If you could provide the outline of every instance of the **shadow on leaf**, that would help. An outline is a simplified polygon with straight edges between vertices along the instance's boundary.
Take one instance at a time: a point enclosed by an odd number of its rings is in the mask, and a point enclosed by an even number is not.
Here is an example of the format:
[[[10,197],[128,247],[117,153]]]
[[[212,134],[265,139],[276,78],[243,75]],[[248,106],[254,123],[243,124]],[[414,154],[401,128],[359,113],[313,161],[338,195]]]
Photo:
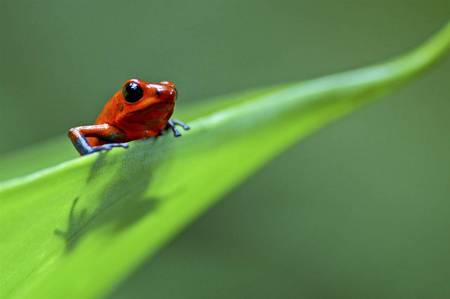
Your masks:
[[[157,166],[157,160],[148,152],[143,156],[144,151],[137,149],[149,141],[142,141],[121,155],[112,155],[108,152],[100,153],[90,170],[88,177],[84,186],[80,188],[80,195],[74,199],[68,213],[66,230],[55,229],[54,234],[64,240],[66,244],[66,252],[72,251],[77,245],[81,239],[94,230],[106,227],[109,232],[116,233],[127,228],[146,216],[157,207],[159,200],[145,195],[151,183],[152,174]]]

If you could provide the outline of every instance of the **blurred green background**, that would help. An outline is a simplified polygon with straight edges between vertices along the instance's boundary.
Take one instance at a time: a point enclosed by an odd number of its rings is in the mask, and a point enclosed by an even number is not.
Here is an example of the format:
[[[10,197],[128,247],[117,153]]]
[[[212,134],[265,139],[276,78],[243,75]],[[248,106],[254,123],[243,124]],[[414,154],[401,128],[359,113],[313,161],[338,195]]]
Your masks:
[[[448,132],[450,128],[450,58],[444,63],[395,94],[336,123],[283,154],[229,195],[182,234],[158,255],[141,266],[111,294],[111,298],[450,298],[450,141]],[[52,136],[64,134],[69,127],[92,123],[105,101],[129,77],[138,77],[152,81],[168,79],[176,82],[180,93],[179,106],[188,106],[213,96],[286,82],[298,81],[382,61],[414,47],[440,28],[450,18],[450,2],[446,0],[311,1],[295,0],[261,1],[212,0],[206,1],[82,1],[54,0],[40,1],[0,0],[0,125],[4,133],[0,145],[0,154],[11,152]]]

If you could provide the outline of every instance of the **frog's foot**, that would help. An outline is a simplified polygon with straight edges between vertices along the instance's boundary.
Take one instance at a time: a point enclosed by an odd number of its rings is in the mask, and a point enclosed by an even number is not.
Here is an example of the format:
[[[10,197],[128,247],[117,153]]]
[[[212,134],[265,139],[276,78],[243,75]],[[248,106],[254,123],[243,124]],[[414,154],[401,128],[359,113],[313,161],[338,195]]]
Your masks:
[[[170,119],[167,124],[167,128],[170,128],[172,131],[175,137],[180,137],[181,135],[180,131],[176,128],[176,126],[180,126],[185,130],[189,130],[190,128],[188,125],[178,120],[174,119]]]
[[[117,147],[128,148],[129,146],[129,144],[127,143],[108,143],[110,144],[106,144],[99,146],[92,147],[91,151],[88,154],[92,153],[106,150],[107,151],[111,150],[112,148]]]
[[[175,119],[171,119],[171,120],[168,121],[171,122],[172,122],[174,126],[176,125],[180,126],[185,130],[189,130],[190,128],[190,126],[179,120]]]

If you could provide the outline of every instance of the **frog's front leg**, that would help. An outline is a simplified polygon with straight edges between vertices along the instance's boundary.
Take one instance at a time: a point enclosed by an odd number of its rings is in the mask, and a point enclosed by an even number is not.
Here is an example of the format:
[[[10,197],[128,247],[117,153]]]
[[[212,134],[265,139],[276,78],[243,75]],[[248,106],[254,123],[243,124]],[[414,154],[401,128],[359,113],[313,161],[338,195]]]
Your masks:
[[[113,142],[113,141],[123,137],[124,135],[120,130],[108,124],[103,124],[99,125],[82,126],[70,129],[68,134],[73,144],[77,150],[81,155],[85,155],[104,150],[109,150],[115,147],[120,147],[127,148],[129,144],[125,143],[109,143],[99,146],[95,146],[90,144],[86,137],[94,137],[106,142]]]
[[[182,135],[176,127],[177,125],[180,126],[185,130],[189,130],[190,128],[188,125],[176,119],[169,119],[169,120],[167,124],[167,128],[170,128],[172,131],[175,137],[178,137]]]

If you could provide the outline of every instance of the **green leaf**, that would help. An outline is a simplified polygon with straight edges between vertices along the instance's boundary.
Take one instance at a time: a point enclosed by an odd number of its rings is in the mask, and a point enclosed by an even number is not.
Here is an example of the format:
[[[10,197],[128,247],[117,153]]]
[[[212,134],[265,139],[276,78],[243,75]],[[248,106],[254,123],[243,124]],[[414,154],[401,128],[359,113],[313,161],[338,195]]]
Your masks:
[[[447,52],[450,41],[450,23],[436,36],[414,51],[397,59],[380,65],[347,72],[301,83],[289,84],[216,100],[207,105],[187,111],[178,116],[189,121],[193,129],[177,139],[168,134],[156,139],[133,142],[128,150],[118,149],[108,152],[64,161],[76,155],[66,139],[57,139],[47,144],[3,159],[1,177],[20,176],[0,184],[0,294],[2,298],[96,298],[104,296],[121,280],[144,259],[153,254],[167,241],[216,201],[273,157],[294,143],[334,120],[373,100],[374,96],[387,93],[425,69]],[[47,167],[28,175],[22,175],[43,167]]]

